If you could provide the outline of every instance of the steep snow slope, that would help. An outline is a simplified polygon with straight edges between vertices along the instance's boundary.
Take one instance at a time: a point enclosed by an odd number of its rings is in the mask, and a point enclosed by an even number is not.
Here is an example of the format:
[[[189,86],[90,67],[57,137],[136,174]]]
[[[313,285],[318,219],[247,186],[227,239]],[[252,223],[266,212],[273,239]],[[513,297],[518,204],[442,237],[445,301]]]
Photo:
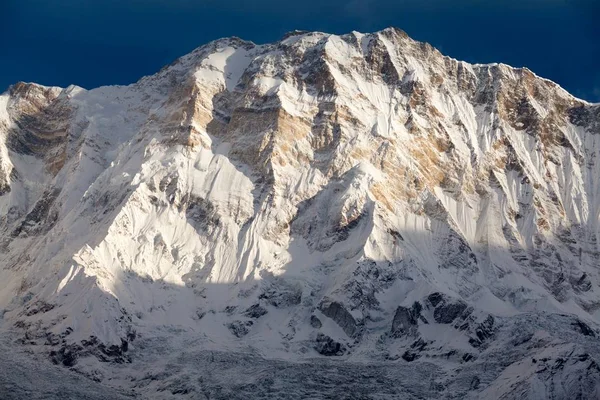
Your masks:
[[[552,82],[507,65],[471,65],[443,56],[429,45],[414,41],[397,29],[368,34],[291,33],[278,43],[260,46],[234,38],[211,42],[134,85],[86,90],[75,87],[64,89],[18,83],[0,98],[0,262],[2,326],[19,328],[23,343],[50,354],[50,359],[101,380],[116,374],[140,380],[139,365],[152,365],[147,356],[159,347],[174,360],[188,348],[287,360],[291,363],[334,356],[349,363],[363,362],[392,367],[414,362],[414,382],[432,378],[427,371],[435,366],[438,378],[414,397],[449,397],[565,398],[574,391],[593,399],[600,373],[595,360],[599,302],[598,244],[600,107],[574,98]],[[161,376],[179,382],[186,379],[171,371]],[[186,394],[193,398],[199,388],[191,385]],[[131,361],[119,367],[101,361]]]

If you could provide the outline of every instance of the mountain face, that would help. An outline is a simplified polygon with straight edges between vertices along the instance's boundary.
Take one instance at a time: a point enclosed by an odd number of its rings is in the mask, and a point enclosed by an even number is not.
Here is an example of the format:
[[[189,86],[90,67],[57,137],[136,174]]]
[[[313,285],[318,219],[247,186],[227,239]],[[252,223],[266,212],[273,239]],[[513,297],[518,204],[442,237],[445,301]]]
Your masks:
[[[134,85],[86,90],[73,86],[63,89],[18,82],[0,97],[0,326],[16,338],[6,346],[23,349],[123,392],[152,398],[319,398],[344,394],[348,398],[459,398],[580,399],[600,397],[600,243],[600,107],[575,98],[552,82],[538,77],[527,69],[498,64],[472,65],[444,56],[427,44],[414,41],[403,32],[392,28],[371,34],[352,33],[342,36],[294,31],[275,44],[258,45],[235,38],[213,41]],[[302,366],[302,374],[291,374],[292,366]]]

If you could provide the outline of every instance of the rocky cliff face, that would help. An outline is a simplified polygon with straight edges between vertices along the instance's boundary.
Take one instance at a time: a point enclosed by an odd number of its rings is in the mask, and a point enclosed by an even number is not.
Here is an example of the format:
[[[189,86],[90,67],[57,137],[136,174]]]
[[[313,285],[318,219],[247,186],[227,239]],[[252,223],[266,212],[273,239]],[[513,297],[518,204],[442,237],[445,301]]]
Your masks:
[[[431,379],[431,385],[405,395],[432,397],[557,398],[595,398],[598,394],[600,348],[595,342],[600,305],[598,224],[600,209],[600,107],[575,98],[555,84],[528,71],[500,64],[472,65],[446,57],[427,44],[417,42],[395,28],[371,34],[292,33],[276,44],[258,45],[233,38],[207,44],[132,86],[84,90],[75,86],[64,89],[18,83],[0,98],[0,304],[3,327],[15,327],[25,343],[50,354],[52,360],[96,377],[110,376],[112,367],[91,360],[142,363],[151,343],[175,342],[182,346],[291,359],[337,357],[349,363],[361,360],[387,368],[415,362],[411,380]],[[181,376],[167,374],[162,378],[181,382]],[[192,395],[199,387],[191,385],[186,393]],[[173,345],[176,356],[184,350]]]

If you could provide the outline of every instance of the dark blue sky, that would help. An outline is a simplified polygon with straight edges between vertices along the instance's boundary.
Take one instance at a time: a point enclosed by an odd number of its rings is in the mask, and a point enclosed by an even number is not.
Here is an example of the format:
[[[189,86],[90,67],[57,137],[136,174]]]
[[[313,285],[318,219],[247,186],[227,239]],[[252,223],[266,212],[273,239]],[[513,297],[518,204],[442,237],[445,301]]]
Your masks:
[[[316,30],[334,33],[346,33],[354,30],[369,32],[392,26],[402,29],[415,39],[429,42],[447,55],[470,62],[502,62],[515,66],[527,66],[537,74],[555,81],[575,95],[591,101],[600,102],[600,0],[360,0],[343,1],[335,0],[13,0],[0,0],[0,92],[16,81],[32,81],[47,85],[65,86],[72,83],[88,88],[109,84],[127,84],[156,71],[176,58],[213,39],[228,36],[236,36],[259,43],[274,41],[293,29]]]

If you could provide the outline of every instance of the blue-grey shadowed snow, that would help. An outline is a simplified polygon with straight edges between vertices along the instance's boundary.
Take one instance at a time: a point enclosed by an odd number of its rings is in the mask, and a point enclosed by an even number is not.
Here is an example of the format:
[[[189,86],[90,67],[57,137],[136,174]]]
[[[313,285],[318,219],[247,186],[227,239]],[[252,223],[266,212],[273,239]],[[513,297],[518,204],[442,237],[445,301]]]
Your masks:
[[[156,71],[176,58],[211,40],[226,36],[236,36],[259,43],[276,41],[286,32],[297,29],[344,33],[354,30],[369,32],[392,26],[400,27],[415,39],[429,42],[446,54],[455,58],[475,63],[502,62],[515,66],[527,66],[537,74],[555,81],[575,95],[591,101],[600,101],[600,25],[596,22],[600,14],[600,0],[430,0],[426,1],[406,0],[308,0],[293,2],[270,0],[243,1],[239,0],[1,0],[0,5],[0,91],[16,81],[32,81],[48,85],[65,86],[72,83],[88,88],[109,84],[127,84]]]

